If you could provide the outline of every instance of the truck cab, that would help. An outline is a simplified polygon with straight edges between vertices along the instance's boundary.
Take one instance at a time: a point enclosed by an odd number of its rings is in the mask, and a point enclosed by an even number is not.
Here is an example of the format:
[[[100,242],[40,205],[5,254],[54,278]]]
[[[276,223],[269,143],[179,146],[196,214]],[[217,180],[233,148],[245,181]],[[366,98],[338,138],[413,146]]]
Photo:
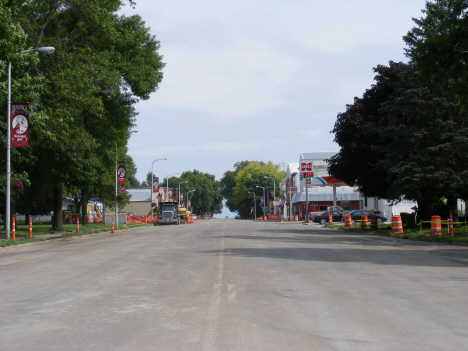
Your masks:
[[[175,202],[169,201],[167,202],[160,202],[159,205],[159,224],[180,224],[180,222],[178,210],[178,204]]]

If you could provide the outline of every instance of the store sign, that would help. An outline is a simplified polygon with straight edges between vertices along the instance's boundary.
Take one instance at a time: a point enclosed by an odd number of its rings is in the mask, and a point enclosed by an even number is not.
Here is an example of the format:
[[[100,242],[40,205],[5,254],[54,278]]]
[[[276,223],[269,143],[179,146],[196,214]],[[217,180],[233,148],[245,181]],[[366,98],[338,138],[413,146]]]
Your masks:
[[[126,182],[126,173],[125,162],[118,162],[117,173],[117,183],[120,184],[125,184]]]
[[[11,105],[11,116],[10,114],[11,122],[11,147],[14,148],[23,147],[27,147],[29,142],[29,122],[28,103],[24,103],[13,102]]]
[[[309,179],[314,177],[314,173],[312,172],[301,172],[300,177],[302,179]]]
[[[312,172],[313,168],[312,170],[312,162],[308,162],[310,163],[301,163],[301,172]]]

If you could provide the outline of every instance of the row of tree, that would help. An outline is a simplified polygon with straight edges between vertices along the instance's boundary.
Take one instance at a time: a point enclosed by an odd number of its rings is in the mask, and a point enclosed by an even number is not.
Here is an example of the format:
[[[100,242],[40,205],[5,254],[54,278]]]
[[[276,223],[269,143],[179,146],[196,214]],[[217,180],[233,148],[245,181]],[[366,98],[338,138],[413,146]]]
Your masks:
[[[136,118],[135,103],[141,99],[147,99],[157,88],[162,79],[163,61],[158,53],[159,43],[138,15],[129,17],[117,15],[117,11],[124,5],[133,5],[132,1],[116,0],[0,0],[0,98],[2,111],[7,109],[7,63],[12,62],[12,101],[29,101],[30,111],[30,147],[12,150],[12,179],[16,185],[19,180],[24,186],[24,190],[13,191],[18,209],[27,214],[40,214],[53,210],[55,214],[53,227],[60,229],[62,200],[64,194],[78,198],[84,209],[90,197],[108,204],[114,202],[114,176],[116,160],[127,160],[127,171],[130,175],[136,171],[132,159],[127,155],[127,142]],[[2,119],[0,123],[2,142],[0,148],[0,184],[5,184],[5,151],[6,120]],[[35,53],[16,54],[23,50],[37,48],[43,46],[54,46],[56,51],[51,55]]]
[[[434,3],[427,3],[424,18],[414,19],[416,26],[403,38],[408,46],[406,51],[410,63],[390,62],[388,66],[380,65],[375,68],[375,84],[346,108],[346,112],[339,113],[333,131],[335,140],[341,147],[340,152],[329,161],[329,173],[351,185],[355,185],[367,196],[388,199],[408,199],[417,201],[418,217],[425,220],[434,214],[434,205],[445,199],[447,212],[438,214],[446,216],[449,209],[457,216],[457,199],[468,199],[468,116],[466,110],[468,103],[468,92],[465,79],[468,68],[464,57],[468,33],[466,29],[468,1],[454,0],[439,0]]]
[[[285,175],[285,171],[280,171],[280,166],[276,165],[271,162],[241,161],[234,164],[234,170],[225,172],[221,182],[221,193],[226,200],[225,204],[231,212],[237,212],[241,218],[247,218],[252,217],[255,210],[254,205],[254,196],[250,193],[255,193],[257,215],[261,213],[260,199],[263,195],[263,189],[256,187],[261,186],[265,188],[265,197],[270,198],[270,189],[275,189],[276,199],[279,199],[279,184]],[[269,203],[266,198],[264,206]]]

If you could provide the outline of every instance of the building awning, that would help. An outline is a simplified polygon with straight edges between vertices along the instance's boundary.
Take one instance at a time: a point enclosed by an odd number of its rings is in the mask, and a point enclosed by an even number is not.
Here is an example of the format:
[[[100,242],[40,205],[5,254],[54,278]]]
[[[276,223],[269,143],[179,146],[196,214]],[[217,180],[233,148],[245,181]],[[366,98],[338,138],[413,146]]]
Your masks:
[[[328,191],[308,191],[308,202],[319,201],[333,201],[333,191],[332,190]],[[336,201],[359,201],[359,191],[336,191]],[[291,202],[292,204],[300,202],[306,202],[306,191],[298,193],[293,196]]]

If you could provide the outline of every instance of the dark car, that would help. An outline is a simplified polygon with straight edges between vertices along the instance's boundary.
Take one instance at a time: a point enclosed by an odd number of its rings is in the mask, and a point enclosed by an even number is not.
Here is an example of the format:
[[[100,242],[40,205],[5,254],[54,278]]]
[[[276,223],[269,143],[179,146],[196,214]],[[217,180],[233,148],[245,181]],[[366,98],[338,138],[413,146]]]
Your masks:
[[[349,216],[350,214],[353,223],[357,220],[361,220],[361,216],[365,214],[370,222],[371,216],[376,216],[377,218],[378,223],[383,223],[387,221],[387,218],[384,216],[380,214],[374,213],[364,210],[354,210],[348,213]]]
[[[329,222],[329,212],[325,212],[321,214],[313,217],[313,222],[322,224],[322,225],[328,222]],[[332,211],[332,214],[333,222],[339,222],[343,221],[344,212],[334,211]]]

